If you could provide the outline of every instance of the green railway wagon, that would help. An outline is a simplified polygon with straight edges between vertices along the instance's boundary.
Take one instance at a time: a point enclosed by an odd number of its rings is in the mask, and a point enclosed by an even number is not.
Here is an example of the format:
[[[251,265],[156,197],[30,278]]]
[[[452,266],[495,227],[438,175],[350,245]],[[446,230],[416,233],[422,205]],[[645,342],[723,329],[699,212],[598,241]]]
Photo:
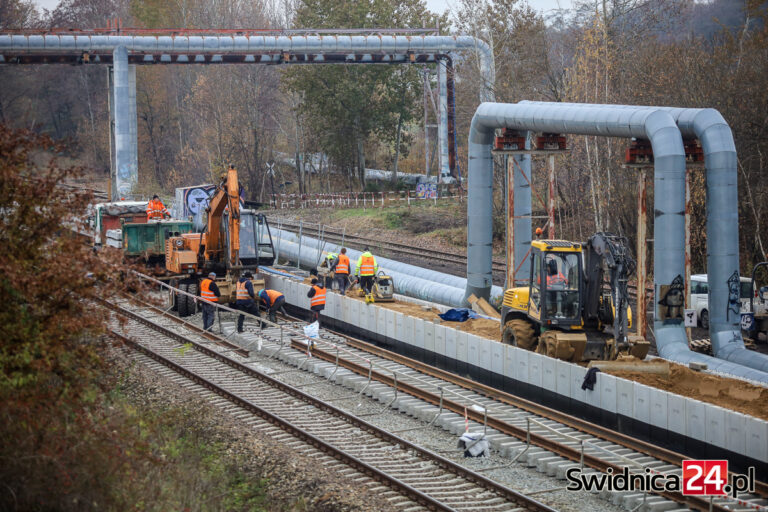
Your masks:
[[[123,224],[122,229],[123,252],[125,257],[143,257],[146,261],[165,258],[165,243],[167,238],[191,232],[193,228],[192,222],[176,220],[162,220],[145,223],[137,223]]]

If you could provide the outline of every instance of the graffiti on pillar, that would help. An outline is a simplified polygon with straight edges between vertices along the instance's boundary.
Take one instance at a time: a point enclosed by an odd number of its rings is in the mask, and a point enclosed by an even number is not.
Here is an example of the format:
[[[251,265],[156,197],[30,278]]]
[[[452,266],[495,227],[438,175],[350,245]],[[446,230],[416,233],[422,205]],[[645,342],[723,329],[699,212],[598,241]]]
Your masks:
[[[727,280],[729,294],[728,295],[728,301],[726,315],[727,321],[730,321],[730,314],[735,314],[736,318],[740,318],[740,278],[737,270]]]
[[[659,319],[666,324],[678,324],[683,322],[684,296],[684,282],[682,276],[678,274],[669,285],[661,285],[659,288],[659,295],[662,299],[658,301],[659,307]]]
[[[126,198],[131,197],[135,183],[136,175],[137,175],[135,166],[128,164],[122,164],[117,170],[115,178],[115,188],[120,198]]]

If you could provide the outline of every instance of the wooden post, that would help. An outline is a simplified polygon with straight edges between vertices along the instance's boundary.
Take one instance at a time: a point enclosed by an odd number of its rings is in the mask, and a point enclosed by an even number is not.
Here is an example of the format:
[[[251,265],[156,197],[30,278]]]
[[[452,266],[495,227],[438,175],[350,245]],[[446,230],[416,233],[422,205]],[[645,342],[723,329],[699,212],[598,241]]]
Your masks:
[[[506,204],[506,284],[505,288],[511,288],[515,286],[515,261],[514,238],[514,170],[513,157],[506,155],[506,193],[507,197]]]
[[[549,157],[549,186],[548,209],[549,222],[548,237],[551,241],[555,239],[555,155],[551,154]]]
[[[647,217],[647,172],[645,168],[641,168],[638,179],[638,210],[637,233],[637,292],[636,317],[635,322],[637,335],[644,338],[646,334],[646,287],[647,274],[646,255],[647,243],[646,239]]]

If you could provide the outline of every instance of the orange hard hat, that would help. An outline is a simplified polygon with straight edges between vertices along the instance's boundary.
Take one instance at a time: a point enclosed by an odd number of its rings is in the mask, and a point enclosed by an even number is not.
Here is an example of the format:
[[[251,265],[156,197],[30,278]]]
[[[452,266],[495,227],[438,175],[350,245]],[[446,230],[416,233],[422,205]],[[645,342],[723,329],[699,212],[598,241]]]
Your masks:
[[[536,234],[537,235],[541,235],[543,232],[542,228],[536,228],[535,232]]]

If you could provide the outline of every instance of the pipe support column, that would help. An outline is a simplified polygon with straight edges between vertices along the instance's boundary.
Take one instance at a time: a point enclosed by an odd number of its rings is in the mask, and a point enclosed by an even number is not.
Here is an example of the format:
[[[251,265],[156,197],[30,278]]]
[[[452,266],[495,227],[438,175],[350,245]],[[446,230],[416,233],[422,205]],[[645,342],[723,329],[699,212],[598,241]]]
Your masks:
[[[131,67],[128,63],[128,54],[125,47],[121,46],[115,49],[113,53],[114,64],[113,69],[113,89],[112,94],[114,109],[114,141],[115,169],[113,170],[115,179],[115,193],[122,198],[131,198],[138,179],[137,144],[136,140],[137,132],[136,100],[135,85],[135,66],[133,70],[133,80],[131,80]]]

